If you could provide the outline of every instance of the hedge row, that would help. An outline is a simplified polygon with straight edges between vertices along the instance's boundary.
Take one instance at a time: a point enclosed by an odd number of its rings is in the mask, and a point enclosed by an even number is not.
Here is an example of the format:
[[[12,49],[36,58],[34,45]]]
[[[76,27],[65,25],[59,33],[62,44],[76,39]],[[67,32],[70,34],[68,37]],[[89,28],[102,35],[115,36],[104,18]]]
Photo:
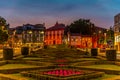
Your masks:
[[[18,60],[14,61],[8,61],[8,64],[27,64],[39,66],[49,66],[53,64],[46,62],[42,62],[30,61]]]
[[[91,65],[104,64],[115,64],[115,62],[113,61],[109,61],[102,60],[98,61],[91,61],[81,62],[73,63],[72,66],[87,66]]]
[[[52,59],[40,58],[42,59],[38,58],[40,59],[23,59],[21,60],[28,61],[35,61],[46,62],[50,62],[54,60]],[[31,56],[31,58],[32,58],[32,57]],[[33,58],[34,58],[34,57],[33,56]]]
[[[107,74],[113,74],[120,75],[120,71],[118,70],[114,70],[102,69],[89,68],[82,67],[78,66],[80,67],[73,67],[77,69],[89,70],[96,71],[105,72]]]

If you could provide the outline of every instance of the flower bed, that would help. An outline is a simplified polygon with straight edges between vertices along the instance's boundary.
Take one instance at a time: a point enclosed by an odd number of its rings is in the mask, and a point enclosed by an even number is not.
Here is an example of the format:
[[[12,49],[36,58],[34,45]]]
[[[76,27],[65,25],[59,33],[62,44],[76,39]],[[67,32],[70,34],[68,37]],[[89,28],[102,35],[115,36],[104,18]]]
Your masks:
[[[59,70],[52,70],[43,72],[44,75],[50,75],[58,77],[62,76],[61,77],[76,75],[83,74],[84,74],[83,71],[79,71],[71,70],[57,69]]]
[[[77,79],[82,80],[86,80],[94,78],[100,77],[105,74],[102,72],[91,71],[81,70],[75,70],[71,69],[73,70],[69,69],[54,69],[52,70],[38,71],[33,71],[25,72],[27,71],[21,72],[22,77],[23,76],[34,78],[38,80],[74,80],[76,79],[79,80]]]

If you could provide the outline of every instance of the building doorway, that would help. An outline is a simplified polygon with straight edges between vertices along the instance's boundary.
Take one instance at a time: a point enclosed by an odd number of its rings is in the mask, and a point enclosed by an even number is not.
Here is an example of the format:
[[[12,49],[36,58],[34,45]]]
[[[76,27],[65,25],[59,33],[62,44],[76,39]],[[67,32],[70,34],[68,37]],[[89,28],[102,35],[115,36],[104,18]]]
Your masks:
[[[55,40],[54,39],[53,44],[56,44]]]

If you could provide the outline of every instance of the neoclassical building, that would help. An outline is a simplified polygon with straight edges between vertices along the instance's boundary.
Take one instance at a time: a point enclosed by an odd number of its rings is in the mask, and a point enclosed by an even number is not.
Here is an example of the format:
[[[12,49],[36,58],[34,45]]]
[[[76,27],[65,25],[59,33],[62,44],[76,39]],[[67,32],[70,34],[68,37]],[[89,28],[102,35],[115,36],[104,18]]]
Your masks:
[[[9,39],[12,40],[12,45],[13,47],[22,46],[27,46],[31,47],[32,45],[32,47],[37,46],[43,46],[44,42],[45,27],[44,24],[38,24],[34,25],[30,24],[26,24],[22,26],[18,26],[14,28],[12,28],[9,30],[9,34],[11,38]]]
[[[25,24],[27,25],[23,25],[23,29],[24,29],[22,33],[22,43],[27,46],[33,46],[31,47],[36,46],[43,46],[44,42],[44,37],[45,31],[44,33],[45,29],[44,25],[40,24],[33,25],[29,24]]]
[[[63,43],[63,39],[65,26],[64,24],[59,24],[57,21],[56,24],[53,26],[47,29],[46,28],[45,37],[45,44],[47,45],[51,45],[62,44]]]

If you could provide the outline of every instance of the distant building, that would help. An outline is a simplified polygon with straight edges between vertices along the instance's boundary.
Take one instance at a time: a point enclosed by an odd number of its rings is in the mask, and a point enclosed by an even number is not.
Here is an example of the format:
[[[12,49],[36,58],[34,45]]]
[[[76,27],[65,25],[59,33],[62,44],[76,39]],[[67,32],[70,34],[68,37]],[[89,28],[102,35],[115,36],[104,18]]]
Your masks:
[[[38,24],[34,25],[30,24],[24,24],[26,25],[16,27],[14,28],[10,28],[9,32],[10,38],[11,41],[12,39],[12,45],[13,47],[20,46],[30,46],[28,47],[32,46],[34,47],[35,46],[43,46],[44,42],[44,34],[45,28],[43,24]]]
[[[47,29],[46,28],[45,39],[45,44],[48,45],[62,44],[63,43],[63,39],[65,26],[64,24],[59,24],[57,21],[56,24],[53,26]]]
[[[25,24],[27,25],[23,25],[23,29],[24,29],[22,33],[22,43],[27,46],[33,46],[31,47],[36,46],[43,46],[44,42],[44,34],[45,28],[43,24],[35,24],[37,25]]]
[[[106,40],[107,34],[106,36],[107,32],[107,29],[105,28],[100,27],[96,26],[95,25],[95,30],[94,31],[96,32],[93,32],[92,39],[93,44],[93,48],[100,48],[107,47],[107,43]]]
[[[78,33],[72,33],[68,32],[68,37],[67,40],[69,40],[65,42],[70,46],[72,46],[82,48],[102,48],[106,46],[107,44],[105,40],[106,40],[106,33],[107,29],[99,27],[95,27],[94,29],[96,29],[92,31],[94,31],[92,35],[85,35]]]
[[[114,16],[114,31],[116,32],[120,32],[120,13]]]
[[[115,47],[119,52],[120,50],[120,13],[114,16],[114,31],[115,43],[114,42]]]
[[[83,35],[76,33],[71,33],[69,36],[69,45],[72,46],[80,48],[92,48],[92,37],[89,35]]]

